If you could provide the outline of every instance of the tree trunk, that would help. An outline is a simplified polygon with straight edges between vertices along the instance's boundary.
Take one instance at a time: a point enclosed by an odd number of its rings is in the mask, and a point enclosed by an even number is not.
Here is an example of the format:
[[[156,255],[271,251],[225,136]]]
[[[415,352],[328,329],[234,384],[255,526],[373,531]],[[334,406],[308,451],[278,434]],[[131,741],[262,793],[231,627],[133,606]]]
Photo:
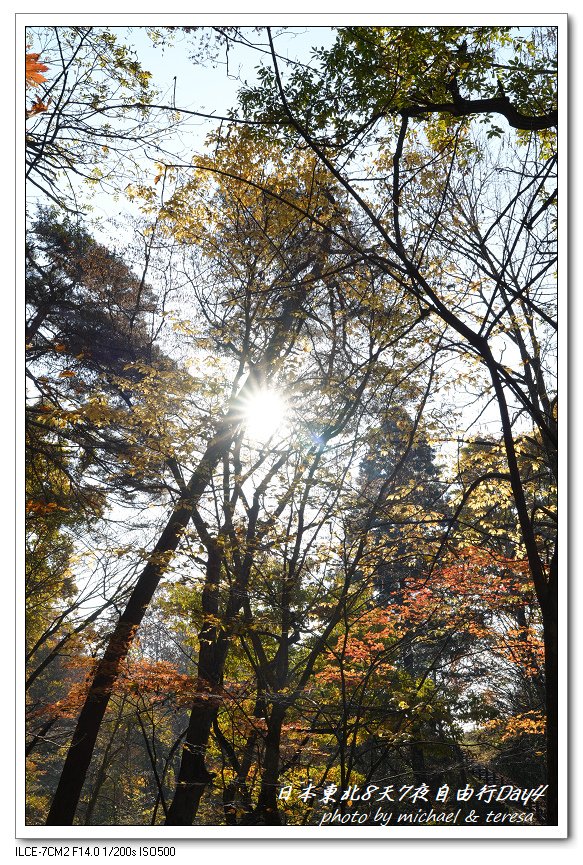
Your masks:
[[[121,723],[125,700],[121,704],[113,729],[104,752],[102,760],[97,773],[93,789],[86,810],[84,820],[84,825],[90,825],[100,792],[107,778],[107,771],[115,755],[113,751],[113,746],[114,740]]]
[[[256,810],[257,822],[266,825],[273,826],[282,825],[277,805],[281,732],[282,727],[285,716],[285,708],[274,705],[271,712],[265,744],[264,764],[262,776],[261,787]]]
[[[213,639],[209,634],[206,639],[202,638],[200,644],[198,685],[203,693],[197,697],[192,707],[182,755],[175,793],[165,821],[166,825],[191,825],[196,815],[202,795],[207,784],[213,779],[213,775],[206,769],[205,758],[211,728],[217,716],[220,702],[216,692],[221,682],[229,644],[227,639],[223,636]]]
[[[197,810],[206,785],[212,780],[213,776],[205,767],[205,754],[211,727],[218,711],[218,704],[209,696],[206,706],[200,705],[191,712],[190,721],[182,756],[180,770],[175,794],[165,822],[166,825],[191,825]]]
[[[551,564],[546,603],[542,607],[543,624],[544,628],[545,672],[546,734],[546,761],[548,789],[547,794],[547,825],[558,825],[558,571],[557,546]]]

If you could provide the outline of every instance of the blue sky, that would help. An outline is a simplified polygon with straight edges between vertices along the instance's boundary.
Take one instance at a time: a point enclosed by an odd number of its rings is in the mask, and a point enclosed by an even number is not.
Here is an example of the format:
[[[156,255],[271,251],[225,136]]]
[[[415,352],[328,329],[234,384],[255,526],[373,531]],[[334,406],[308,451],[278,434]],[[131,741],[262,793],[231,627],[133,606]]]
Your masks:
[[[203,65],[192,59],[197,47],[199,37],[194,34],[175,33],[174,44],[154,46],[145,28],[132,28],[129,36],[126,28],[119,28],[120,36],[127,44],[134,44],[143,67],[152,73],[154,82],[161,92],[165,100],[172,101],[175,86],[175,98],[177,107],[223,115],[236,105],[238,91],[243,81],[252,82],[255,78],[255,69],[268,54],[239,44],[231,47],[227,59],[224,48],[218,49],[215,63],[207,62]],[[279,55],[293,59],[300,56],[307,61],[312,46],[330,46],[333,41],[333,31],[329,28],[320,27],[316,28],[289,28],[275,39]],[[201,123],[206,135],[213,123]],[[257,35],[248,28],[249,36],[257,40]],[[265,39],[264,35],[259,37],[259,44]],[[269,48],[265,42],[266,53]]]

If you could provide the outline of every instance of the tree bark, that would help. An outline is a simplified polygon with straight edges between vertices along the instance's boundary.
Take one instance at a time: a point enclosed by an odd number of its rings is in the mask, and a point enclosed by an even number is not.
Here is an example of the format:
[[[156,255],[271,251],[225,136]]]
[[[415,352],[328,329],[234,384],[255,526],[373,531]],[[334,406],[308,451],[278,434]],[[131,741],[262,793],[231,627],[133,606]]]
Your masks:
[[[193,821],[206,785],[212,780],[213,776],[205,767],[205,754],[211,728],[218,711],[218,703],[209,694],[207,706],[200,705],[192,711],[182,756],[176,791],[165,822],[166,825],[191,825]]]
[[[215,625],[218,608],[218,587],[223,555],[221,545],[206,537],[208,556],[206,572],[206,581],[202,598],[203,613],[213,618],[203,624],[199,637],[199,652],[197,685],[199,691],[192,707],[182,755],[176,790],[165,820],[166,825],[191,825],[195,816],[206,785],[212,780],[213,776],[206,768],[205,755],[211,728],[217,716],[220,700],[217,692],[222,682],[223,672],[229,644],[227,635]]]
[[[279,771],[279,762],[282,725],[285,717],[285,708],[277,705],[273,706],[269,720],[267,734],[265,740],[264,764],[260,790],[256,812],[256,822],[266,825],[273,826],[282,825],[277,804],[277,795]]]
[[[542,606],[542,612],[544,632],[546,728],[546,763],[548,788],[547,793],[546,824],[551,826],[558,825],[558,584],[558,559],[557,546],[551,564],[546,602]]]
[[[107,777],[107,770],[115,755],[113,751],[113,746],[114,740],[121,723],[125,701],[124,699],[121,704],[116,720],[96,776],[95,781],[87,807],[85,814],[84,821],[84,825],[91,825],[92,818],[99,796],[100,792]]]

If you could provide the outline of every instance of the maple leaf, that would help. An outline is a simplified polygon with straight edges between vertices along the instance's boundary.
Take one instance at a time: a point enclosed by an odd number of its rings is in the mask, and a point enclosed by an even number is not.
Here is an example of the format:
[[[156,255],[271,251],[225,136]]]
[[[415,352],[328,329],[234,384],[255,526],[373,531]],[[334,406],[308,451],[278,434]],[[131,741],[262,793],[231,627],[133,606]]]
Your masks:
[[[27,87],[34,87],[38,86],[46,80],[45,76],[41,73],[48,71],[48,66],[40,62],[39,62],[39,53],[26,53],[25,78]]]
[[[30,117],[43,112],[47,110],[47,105],[37,98],[32,104],[26,111],[26,116]]]

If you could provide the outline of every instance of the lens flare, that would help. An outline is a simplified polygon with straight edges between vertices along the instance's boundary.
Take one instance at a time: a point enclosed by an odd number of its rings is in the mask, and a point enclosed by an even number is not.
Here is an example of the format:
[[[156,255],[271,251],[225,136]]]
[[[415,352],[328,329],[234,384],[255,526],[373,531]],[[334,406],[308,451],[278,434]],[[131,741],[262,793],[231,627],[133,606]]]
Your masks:
[[[286,410],[285,402],[279,393],[272,390],[259,390],[248,398],[245,405],[244,414],[244,423],[248,438],[253,441],[264,443],[274,436],[284,425]]]

